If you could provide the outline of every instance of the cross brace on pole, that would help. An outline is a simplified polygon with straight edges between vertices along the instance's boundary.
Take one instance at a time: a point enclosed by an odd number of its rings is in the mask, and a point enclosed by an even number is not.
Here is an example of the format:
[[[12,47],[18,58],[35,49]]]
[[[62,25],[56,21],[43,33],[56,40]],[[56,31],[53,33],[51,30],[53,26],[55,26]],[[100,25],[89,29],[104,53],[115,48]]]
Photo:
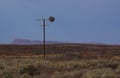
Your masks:
[[[55,20],[56,19],[52,16],[51,16],[47,19],[37,19],[37,21],[38,21],[42,20],[43,22],[43,26],[42,24],[43,28],[43,48],[44,56],[43,56],[45,59],[46,49],[45,51],[46,47],[46,41],[45,36],[46,32],[45,34],[45,29],[46,23],[45,25],[46,22],[44,21],[49,20],[50,22],[54,22]]]

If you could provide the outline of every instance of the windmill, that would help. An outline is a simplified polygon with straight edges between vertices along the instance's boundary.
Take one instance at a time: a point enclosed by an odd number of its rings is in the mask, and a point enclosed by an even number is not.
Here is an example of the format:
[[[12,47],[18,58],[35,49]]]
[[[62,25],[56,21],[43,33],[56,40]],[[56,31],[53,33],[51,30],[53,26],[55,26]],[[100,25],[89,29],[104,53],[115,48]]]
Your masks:
[[[51,16],[47,19],[36,19],[36,21],[43,21],[43,25],[42,23],[43,29],[43,48],[44,56],[43,56],[45,59],[46,49],[45,51],[46,47],[46,37],[45,39],[46,35],[45,37],[46,32],[45,34],[45,28],[47,25],[46,24],[46,20],[50,20],[48,21],[53,22],[55,21],[55,18],[52,16]]]

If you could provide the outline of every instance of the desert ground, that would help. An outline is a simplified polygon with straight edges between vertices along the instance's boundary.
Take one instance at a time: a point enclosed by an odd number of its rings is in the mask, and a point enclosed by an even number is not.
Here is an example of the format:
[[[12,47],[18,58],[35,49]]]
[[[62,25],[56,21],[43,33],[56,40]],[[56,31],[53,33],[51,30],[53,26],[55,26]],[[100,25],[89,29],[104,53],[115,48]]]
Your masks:
[[[118,45],[114,45],[88,44],[48,44],[50,45],[46,45],[46,56],[47,57],[43,58],[43,46],[41,45],[0,45],[0,78],[120,78],[120,46]]]

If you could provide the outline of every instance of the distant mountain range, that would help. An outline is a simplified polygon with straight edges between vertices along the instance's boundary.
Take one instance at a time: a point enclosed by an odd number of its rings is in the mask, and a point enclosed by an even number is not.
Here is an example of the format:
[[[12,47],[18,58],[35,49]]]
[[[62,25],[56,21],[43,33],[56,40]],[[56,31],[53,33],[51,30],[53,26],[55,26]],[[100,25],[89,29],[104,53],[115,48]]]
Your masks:
[[[15,39],[15,40],[10,43],[10,44],[21,45],[34,45],[43,44],[43,41],[35,40],[22,39]],[[46,44],[61,44],[65,42],[53,41],[46,41]]]

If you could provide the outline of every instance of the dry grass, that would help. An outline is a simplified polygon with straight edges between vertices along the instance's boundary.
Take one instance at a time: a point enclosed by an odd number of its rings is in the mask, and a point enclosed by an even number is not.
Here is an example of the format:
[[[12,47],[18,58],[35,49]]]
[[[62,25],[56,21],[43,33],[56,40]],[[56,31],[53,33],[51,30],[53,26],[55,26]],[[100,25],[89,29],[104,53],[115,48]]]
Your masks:
[[[2,46],[2,49],[0,46],[0,54],[1,52],[0,59],[0,78],[120,78],[120,47],[118,46],[111,46],[89,45],[73,45],[73,44],[69,46],[65,45],[54,45],[52,46],[48,45],[47,48],[48,49],[47,52],[50,50],[49,46],[52,48],[56,48],[55,49],[50,51],[51,52],[46,54],[46,58],[44,59],[42,55],[37,53],[35,49],[39,50],[38,46],[23,46],[18,46],[14,47],[9,45],[11,47]],[[18,51],[17,52],[17,48],[21,49],[21,51]],[[28,48],[32,49],[30,48],[32,47],[33,50],[28,50],[30,49]],[[63,50],[65,52],[60,52]],[[20,52],[22,51],[25,51],[21,53]],[[53,52],[56,51],[55,53]],[[40,51],[42,51],[41,49]],[[58,53],[57,51],[58,49]],[[13,54],[12,52],[13,50]],[[9,50],[10,49],[12,50]],[[83,50],[80,50],[81,49]]]

